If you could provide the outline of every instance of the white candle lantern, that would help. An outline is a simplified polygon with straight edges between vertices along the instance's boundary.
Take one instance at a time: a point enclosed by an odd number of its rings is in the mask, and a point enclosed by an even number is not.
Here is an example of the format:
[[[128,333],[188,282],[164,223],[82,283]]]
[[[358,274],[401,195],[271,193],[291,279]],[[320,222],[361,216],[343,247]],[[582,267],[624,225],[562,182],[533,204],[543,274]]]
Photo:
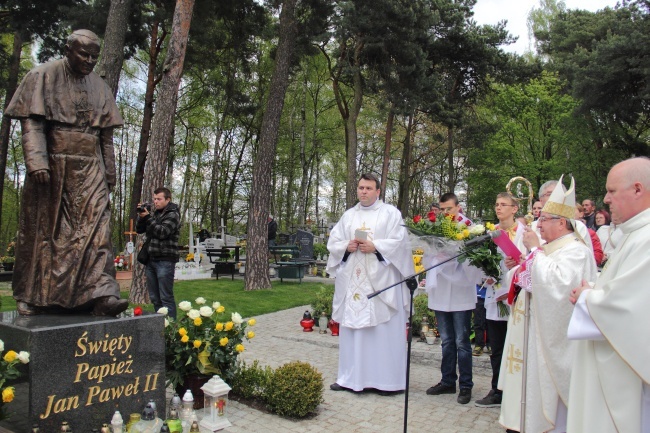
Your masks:
[[[231,389],[218,375],[214,375],[206,384],[201,387],[204,393],[204,416],[199,425],[211,431],[221,430],[232,425],[228,420],[226,416],[226,410],[228,403],[228,394]]]

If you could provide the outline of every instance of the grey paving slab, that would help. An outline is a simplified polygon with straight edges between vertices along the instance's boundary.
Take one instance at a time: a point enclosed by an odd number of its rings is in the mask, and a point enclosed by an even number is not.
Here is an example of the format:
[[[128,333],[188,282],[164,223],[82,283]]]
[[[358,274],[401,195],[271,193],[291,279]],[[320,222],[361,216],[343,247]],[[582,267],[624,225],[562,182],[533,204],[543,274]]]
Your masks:
[[[336,380],[338,361],[338,338],[316,332],[304,333],[299,324],[303,312],[310,307],[304,306],[256,317],[257,323],[255,327],[256,337],[246,345],[246,350],[240,357],[249,363],[255,360],[275,368],[287,362],[298,361],[309,362],[323,374],[325,386],[324,400],[313,417],[298,421],[264,413],[232,400],[227,417],[233,425],[223,431],[228,433],[287,432],[342,432],[346,433],[367,432],[401,432],[404,428],[404,395],[387,396],[370,393],[334,392],[329,389],[329,384]],[[494,408],[485,409],[474,407],[473,401],[486,395],[490,388],[491,373],[488,356],[474,357],[474,384],[472,402],[467,405],[458,405],[455,395],[427,396],[425,390],[440,380],[440,346],[416,342],[413,346],[413,358],[409,396],[408,431],[413,433],[426,432],[442,432],[455,433],[468,432],[483,433],[504,432],[497,422],[499,410]]]

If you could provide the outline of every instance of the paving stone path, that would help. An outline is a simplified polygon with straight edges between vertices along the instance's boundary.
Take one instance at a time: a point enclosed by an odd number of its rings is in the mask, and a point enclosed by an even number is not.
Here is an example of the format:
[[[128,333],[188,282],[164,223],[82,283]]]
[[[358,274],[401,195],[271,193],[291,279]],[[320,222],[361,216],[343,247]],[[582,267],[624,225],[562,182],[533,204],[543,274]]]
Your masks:
[[[305,333],[299,325],[303,312],[310,306],[304,306],[256,317],[257,323],[255,327],[256,337],[246,345],[246,351],[240,356],[249,363],[256,359],[263,365],[268,365],[275,368],[285,363],[299,360],[313,364],[323,375],[325,384],[324,401],[319,407],[315,416],[300,422],[261,412],[238,402],[231,401],[228,418],[234,426],[222,431],[231,433],[292,432],[340,432],[344,433],[373,432],[389,433],[403,431],[404,395],[382,396],[372,393],[335,392],[329,389],[329,384],[336,380],[338,361],[338,339],[329,334]],[[469,405],[461,405],[456,402],[456,395],[429,396],[425,394],[426,389],[440,380],[440,346],[414,342],[411,371],[408,422],[408,431],[415,433],[425,432],[448,433],[472,432],[477,433],[504,432],[497,422],[499,408],[479,408],[474,406],[474,400],[484,397],[490,389],[491,372],[487,354],[474,358],[474,385],[472,401]]]

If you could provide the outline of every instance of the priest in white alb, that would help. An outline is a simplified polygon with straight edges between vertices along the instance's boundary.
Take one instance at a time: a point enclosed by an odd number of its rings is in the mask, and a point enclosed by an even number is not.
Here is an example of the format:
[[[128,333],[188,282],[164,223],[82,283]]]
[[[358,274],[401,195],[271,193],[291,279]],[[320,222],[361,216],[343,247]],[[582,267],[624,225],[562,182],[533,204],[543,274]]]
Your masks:
[[[380,200],[380,182],[373,174],[362,174],[357,187],[358,204],[347,210],[333,229],[328,242],[329,258],[326,271],[336,277],[332,314],[332,319],[340,323],[339,348],[339,363],[337,379],[330,387],[333,391],[374,389],[384,394],[405,390],[406,374],[406,329],[409,294],[405,284],[394,287],[371,299],[367,296],[414,274],[414,267],[411,248],[400,211]]]
[[[569,190],[565,194],[561,178],[542,209],[538,224],[539,232],[546,242],[542,247],[536,232],[526,227],[523,243],[530,252],[523,262],[511,270],[515,275],[508,300],[512,300],[514,286],[522,288],[513,306],[505,343],[499,378],[499,387],[503,392],[499,422],[507,429],[521,431],[522,412],[525,416],[525,433],[565,432],[570,377],[573,354],[566,332],[573,308],[568,301],[570,292],[578,281],[596,278],[597,268],[593,254],[575,229],[575,199],[573,178]],[[529,292],[530,300],[527,355],[524,355],[525,321],[525,292]],[[523,380],[525,380],[525,407],[521,405]],[[526,377],[522,376],[526,362]]]
[[[640,157],[624,161],[614,166],[607,177],[605,203],[609,205],[613,222],[622,233],[622,237],[616,249],[607,262],[597,280],[586,280],[571,292],[571,302],[576,304],[568,331],[569,338],[576,340],[576,353],[571,380],[567,432],[574,433],[590,432],[607,433],[650,433],[650,346],[648,309],[650,305],[650,166],[650,158]],[[593,289],[587,281],[595,282]]]

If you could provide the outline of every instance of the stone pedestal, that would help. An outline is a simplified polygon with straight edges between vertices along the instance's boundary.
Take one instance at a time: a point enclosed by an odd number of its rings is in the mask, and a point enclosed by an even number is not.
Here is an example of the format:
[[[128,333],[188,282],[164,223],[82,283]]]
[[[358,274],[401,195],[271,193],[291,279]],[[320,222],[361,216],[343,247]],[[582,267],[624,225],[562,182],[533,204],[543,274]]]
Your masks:
[[[67,421],[75,432],[86,432],[110,422],[113,413],[118,409],[126,421],[131,413],[141,413],[146,403],[152,399],[163,412],[165,407],[165,367],[164,316],[155,314],[123,318],[94,317],[87,315],[53,315],[21,316],[14,312],[0,314],[0,336],[7,350],[28,351],[30,356],[27,372],[16,386],[16,400],[9,407],[16,413],[1,425],[15,432],[27,431],[36,423],[44,433],[57,431],[63,421]]]

